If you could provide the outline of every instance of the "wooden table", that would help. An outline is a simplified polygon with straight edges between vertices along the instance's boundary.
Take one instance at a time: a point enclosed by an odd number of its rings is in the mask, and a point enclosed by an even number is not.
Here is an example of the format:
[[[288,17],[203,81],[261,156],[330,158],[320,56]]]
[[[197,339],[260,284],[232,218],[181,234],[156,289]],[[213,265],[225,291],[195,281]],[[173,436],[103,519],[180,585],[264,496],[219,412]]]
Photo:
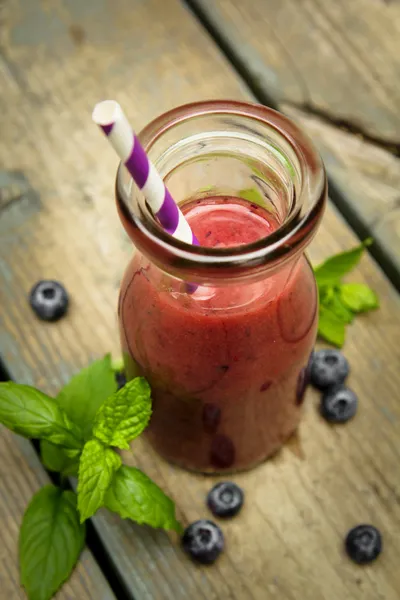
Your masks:
[[[196,567],[186,559],[173,536],[125,522],[103,510],[92,520],[99,540],[84,552],[71,580],[58,594],[59,599],[171,599],[208,599],[397,600],[399,592],[400,510],[399,296],[381,268],[398,284],[399,228],[399,157],[398,73],[400,5],[396,2],[357,0],[351,3],[325,3],[320,0],[190,1],[194,12],[178,0],[44,1],[7,0],[1,7],[0,52],[0,234],[1,356],[11,377],[53,393],[90,360],[109,351],[119,354],[115,311],[120,278],[132,250],[118,220],[113,201],[113,185],[117,161],[90,121],[92,104],[104,97],[116,97],[138,129],[158,114],[178,104],[208,98],[258,99],[275,104],[299,120],[321,147],[333,185],[333,200],[360,234],[372,232],[377,241],[374,256],[366,255],[352,278],[375,288],[381,299],[381,310],[359,318],[348,330],[345,352],[352,366],[350,384],[360,397],[359,415],[345,427],[330,428],[317,416],[317,395],[309,391],[301,431],[277,457],[256,470],[233,478],[246,490],[247,504],[240,518],[224,525],[228,550],[212,568]],[[1,473],[0,511],[2,544],[0,570],[0,588],[7,599],[25,598],[18,584],[17,551],[18,525],[31,494],[48,479],[30,444],[2,429],[0,433]],[[191,475],[165,463],[140,439],[123,459],[144,469],[175,499],[184,524],[207,515],[203,497],[216,478]],[[33,318],[26,296],[35,281],[49,277],[62,280],[73,298],[69,315],[57,324],[47,325]],[[343,538],[349,527],[364,521],[374,523],[383,532],[385,548],[380,561],[360,569],[344,557]],[[314,262],[356,243],[357,237],[331,201],[320,231],[309,252]]]

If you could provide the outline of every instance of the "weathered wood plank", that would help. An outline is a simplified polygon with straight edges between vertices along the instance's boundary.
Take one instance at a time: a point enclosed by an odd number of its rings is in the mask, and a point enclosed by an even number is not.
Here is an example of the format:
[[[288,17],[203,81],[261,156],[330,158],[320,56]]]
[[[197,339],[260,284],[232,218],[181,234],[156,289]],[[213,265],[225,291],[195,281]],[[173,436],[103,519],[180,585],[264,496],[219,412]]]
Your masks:
[[[1,532],[0,563],[0,581],[1,597],[8,600],[24,600],[26,596],[19,583],[18,560],[18,533],[23,514],[33,494],[39,490],[41,486],[48,484],[49,480],[30,443],[8,431],[4,427],[0,427],[0,528]],[[85,549],[82,554],[79,562],[70,579],[55,596],[58,600],[111,600],[115,598],[97,565],[89,551]]]
[[[400,101],[400,90],[398,84],[400,77],[399,43],[400,20],[400,5],[397,1],[363,0],[328,2],[321,0],[257,0],[247,3],[235,0],[192,0],[205,11],[231,44],[237,46],[237,52],[280,102],[287,102],[322,113],[329,119],[351,123],[372,137],[395,144],[400,144],[400,118],[398,108]]]
[[[282,104],[281,109],[300,124],[308,133],[321,150],[328,173],[340,196],[335,200],[349,220],[361,225],[362,235],[372,235],[379,249],[378,259],[384,266],[388,274],[397,287],[400,288],[400,159],[359,137],[332,126],[322,123],[320,119],[307,115],[287,104]]]
[[[4,322],[1,345],[5,362],[13,376],[52,393],[91,358],[111,350],[117,355],[116,303],[118,283],[132,250],[116,217],[112,196],[116,159],[90,122],[90,107],[101,97],[117,96],[138,128],[152,117],[175,104],[208,97],[246,97],[243,86],[202,29],[179,2],[117,0],[111,5],[92,1],[53,3],[44,10],[38,0],[29,2],[30,17],[43,24],[45,39],[22,27],[27,18],[22,5],[15,0],[7,5],[3,35],[0,111],[4,141],[0,156],[5,171],[22,171],[37,194],[36,202],[19,196],[0,213],[5,232],[0,239],[0,284]],[[317,417],[316,396],[310,393],[298,441],[293,440],[278,457],[253,472],[235,477],[247,494],[247,504],[242,516],[224,526],[228,550],[216,565],[208,569],[194,566],[184,557],[175,538],[124,522],[104,511],[93,520],[118,572],[138,600],[224,599],[304,598],[387,600],[397,600],[400,575],[395,562],[400,550],[400,539],[395,533],[400,517],[398,477],[400,411],[398,403],[399,376],[396,370],[399,360],[399,298],[372,259],[365,257],[355,276],[371,285],[381,296],[382,308],[375,313],[358,319],[350,329],[345,351],[353,367],[351,384],[360,396],[360,413],[349,426],[331,429]],[[139,439],[125,459],[141,466],[176,499],[184,523],[208,515],[203,497],[216,478],[197,477],[167,465]],[[65,319],[54,325],[39,323],[33,316],[25,298],[33,282],[46,276],[62,280],[72,295],[71,310]],[[361,521],[371,521],[382,529],[386,550],[377,564],[361,570],[345,559],[341,540],[349,527]],[[355,238],[331,205],[310,253],[315,261],[355,243]],[[31,209],[20,210],[24,201]]]
[[[314,140],[322,153],[329,175],[342,197],[341,204],[350,219],[360,225],[360,229],[372,234],[380,248],[380,257],[392,279],[400,286],[400,217],[398,209],[400,182],[400,115],[398,109],[400,101],[400,3],[377,0],[355,0],[351,2],[326,2],[322,0],[256,0],[246,3],[235,0],[190,0],[219,34],[229,52],[246,70],[249,78],[261,93],[300,123]],[[350,132],[354,130],[364,132],[364,136]]]

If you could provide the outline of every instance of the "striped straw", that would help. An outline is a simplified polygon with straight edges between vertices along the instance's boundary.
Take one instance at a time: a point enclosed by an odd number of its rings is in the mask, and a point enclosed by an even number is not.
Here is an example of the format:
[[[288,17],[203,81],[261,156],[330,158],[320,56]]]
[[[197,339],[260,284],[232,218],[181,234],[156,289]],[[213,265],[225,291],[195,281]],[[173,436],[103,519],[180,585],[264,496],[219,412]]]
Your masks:
[[[97,104],[93,110],[92,119],[103,131],[137,185],[142,191],[151,209],[165,231],[174,237],[186,243],[199,245],[198,241],[194,235],[188,223],[169,192],[160,176],[146,154],[136,135],[133,131],[119,104],[115,101],[107,100]]]

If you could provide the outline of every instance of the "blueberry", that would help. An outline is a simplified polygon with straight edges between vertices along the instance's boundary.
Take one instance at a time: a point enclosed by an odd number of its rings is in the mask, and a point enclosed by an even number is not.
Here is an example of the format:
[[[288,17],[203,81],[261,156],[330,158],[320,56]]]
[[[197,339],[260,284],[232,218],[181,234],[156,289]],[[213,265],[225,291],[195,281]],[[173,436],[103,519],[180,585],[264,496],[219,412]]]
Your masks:
[[[382,538],[378,529],[371,525],[365,524],[361,524],[351,529],[346,536],[345,544],[346,552],[351,559],[358,564],[366,564],[375,560],[381,552],[382,548]]]
[[[35,284],[30,293],[29,301],[33,310],[40,319],[47,321],[56,321],[65,315],[67,311],[69,302],[68,294],[62,284],[56,281],[50,280],[44,280]]]
[[[348,388],[342,385],[338,385],[331,388],[322,395],[320,407],[321,415],[328,421],[332,423],[344,423],[353,417],[357,411],[358,399],[354,392]]]
[[[239,486],[232,482],[222,482],[217,484],[212,488],[207,497],[207,504],[213,514],[219,517],[233,517],[239,512],[243,504],[244,498],[243,492]]]
[[[117,389],[119,390],[123,388],[126,385],[127,381],[126,377],[125,372],[121,370],[122,371],[117,371],[115,374],[115,378],[117,385]]]
[[[194,560],[203,564],[210,564],[214,562],[222,551],[224,547],[224,538],[221,530],[214,522],[207,520],[198,520],[187,527],[182,538],[182,544],[183,548]]]
[[[347,360],[342,353],[334,349],[325,349],[314,353],[311,366],[310,377],[312,384],[319,389],[325,389],[333,385],[336,385],[344,382],[349,373],[349,365]]]

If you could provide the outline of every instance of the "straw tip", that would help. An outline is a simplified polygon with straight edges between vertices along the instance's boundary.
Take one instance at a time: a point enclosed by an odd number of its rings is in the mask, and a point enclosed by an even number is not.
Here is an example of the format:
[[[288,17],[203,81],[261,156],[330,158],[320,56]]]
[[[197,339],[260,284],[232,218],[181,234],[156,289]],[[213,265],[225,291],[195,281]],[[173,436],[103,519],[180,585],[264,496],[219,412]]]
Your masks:
[[[114,123],[117,119],[121,112],[121,108],[118,102],[111,100],[106,100],[98,103],[95,106],[92,113],[92,119],[97,125],[102,126],[106,126]]]

